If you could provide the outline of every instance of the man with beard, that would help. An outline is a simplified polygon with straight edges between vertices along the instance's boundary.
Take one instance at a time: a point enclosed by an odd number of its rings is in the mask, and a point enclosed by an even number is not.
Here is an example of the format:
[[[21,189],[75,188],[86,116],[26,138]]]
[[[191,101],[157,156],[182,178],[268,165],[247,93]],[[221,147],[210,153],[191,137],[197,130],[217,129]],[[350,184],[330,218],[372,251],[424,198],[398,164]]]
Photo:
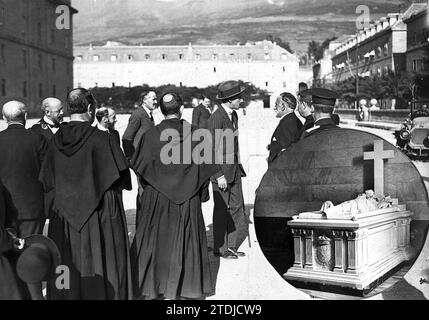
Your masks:
[[[63,116],[64,116],[62,103],[59,99],[55,98],[47,98],[42,102],[42,106],[41,108],[44,116],[39,122],[32,126],[31,130],[44,136],[47,140],[49,142],[58,129],[63,120]]]
[[[128,162],[112,136],[91,126],[95,113],[95,99],[89,91],[79,87],[69,93],[67,99],[70,116],[70,122],[59,129],[49,147],[39,178],[47,191],[54,190],[54,213],[50,221],[48,235],[56,244],[62,253],[62,265],[69,267],[70,277],[70,290],[57,289],[55,281],[48,282],[48,298],[73,300],[84,299],[132,299],[132,292],[127,227],[121,194],[122,189],[131,189]]]
[[[181,118],[183,107],[182,99],[174,93],[167,93],[161,97],[160,108],[166,118],[160,124],[146,132],[132,160],[133,168],[145,186],[145,190],[141,199],[141,218],[136,228],[136,233],[132,247],[132,265],[135,287],[135,297],[146,299],[155,299],[202,298],[214,291],[214,287],[208,255],[205,225],[200,202],[207,200],[202,194],[207,194],[205,182],[219,169],[216,165],[200,164],[200,159],[196,159],[198,153],[193,152],[198,142],[192,141],[193,132],[197,129]]]
[[[102,131],[108,132],[108,133],[112,134],[116,142],[120,145],[120,137],[119,132],[115,129],[115,125],[117,121],[115,111],[111,108],[107,108],[103,107],[98,109],[97,108],[96,114],[97,124],[97,128]]]
[[[280,153],[280,152],[288,147],[293,143],[299,140],[302,126],[303,126],[301,122],[296,115],[295,111],[297,104],[296,98],[291,94],[286,92],[281,94],[276,100],[274,109],[276,113],[276,117],[281,119],[273,134],[269,147],[269,151],[268,164],[271,164]]]

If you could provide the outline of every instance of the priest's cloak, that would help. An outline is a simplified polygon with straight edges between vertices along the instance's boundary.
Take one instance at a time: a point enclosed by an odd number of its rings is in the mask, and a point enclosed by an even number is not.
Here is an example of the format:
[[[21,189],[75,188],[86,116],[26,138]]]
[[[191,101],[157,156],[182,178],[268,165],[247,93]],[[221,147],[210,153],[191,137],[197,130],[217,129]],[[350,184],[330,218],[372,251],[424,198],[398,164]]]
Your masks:
[[[53,208],[47,236],[53,239],[59,248],[62,255],[62,264],[70,268],[70,290],[58,290],[54,281],[48,283],[48,299],[65,299],[69,300],[86,299],[132,299],[131,273],[126,219],[122,199],[122,189],[131,190],[130,173],[126,158],[112,136],[91,126],[89,122],[72,121],[61,126],[50,145],[39,178],[44,185],[46,192],[52,191],[54,195]]]
[[[134,290],[135,297],[141,299],[152,299],[163,297],[168,299],[189,298],[202,298],[214,292],[214,284],[211,273],[207,246],[206,231],[201,208],[201,202],[209,200],[207,189],[210,176],[219,171],[219,166],[208,164],[197,164],[192,161],[187,164],[183,162],[185,150],[193,150],[198,142],[192,142],[191,136],[196,128],[185,121],[177,119],[168,119],[146,132],[137,148],[131,162],[134,170],[145,187],[144,192],[141,198],[141,219],[136,227],[136,233],[131,250]],[[181,151],[182,162],[178,164],[166,164],[161,158],[161,151],[167,144],[174,145]],[[171,139],[167,141],[161,141],[161,133],[168,129],[172,129],[179,133],[177,139]]]

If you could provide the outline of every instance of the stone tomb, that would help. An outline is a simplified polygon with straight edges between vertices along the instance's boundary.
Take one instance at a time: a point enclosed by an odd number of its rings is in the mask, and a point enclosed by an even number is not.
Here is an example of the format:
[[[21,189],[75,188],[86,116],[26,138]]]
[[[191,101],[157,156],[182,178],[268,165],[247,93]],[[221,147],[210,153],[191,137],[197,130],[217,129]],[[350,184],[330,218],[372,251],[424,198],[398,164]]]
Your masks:
[[[426,189],[417,170],[409,159],[395,147],[377,136],[361,131],[349,129],[334,129],[316,133],[292,146],[277,159],[266,173],[257,191],[255,205],[255,226],[257,233],[259,228],[256,217],[271,218],[288,218],[286,232],[291,234],[292,244],[286,247],[293,248],[294,262],[284,275],[284,279],[307,282],[311,282],[363,289],[405,260],[414,258],[422,247],[428,222],[429,209]],[[357,195],[368,189],[374,189],[376,196],[391,195],[394,207],[364,212],[352,216],[323,218],[315,217],[299,218],[299,213],[319,211],[326,200],[331,202],[335,205],[355,199]],[[279,235],[273,230],[272,235]]]

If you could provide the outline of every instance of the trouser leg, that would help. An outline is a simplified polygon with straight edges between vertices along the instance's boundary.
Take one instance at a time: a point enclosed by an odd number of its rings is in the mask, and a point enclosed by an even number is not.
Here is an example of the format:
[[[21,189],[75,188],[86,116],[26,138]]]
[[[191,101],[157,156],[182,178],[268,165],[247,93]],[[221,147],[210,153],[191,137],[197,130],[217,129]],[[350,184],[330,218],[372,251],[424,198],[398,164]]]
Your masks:
[[[237,248],[237,230],[238,226],[244,217],[244,210],[241,180],[240,178],[238,181],[228,185],[228,189],[224,192],[218,188],[217,183],[213,183],[213,196],[214,200],[213,223],[214,251],[222,253],[226,251],[229,248]]]

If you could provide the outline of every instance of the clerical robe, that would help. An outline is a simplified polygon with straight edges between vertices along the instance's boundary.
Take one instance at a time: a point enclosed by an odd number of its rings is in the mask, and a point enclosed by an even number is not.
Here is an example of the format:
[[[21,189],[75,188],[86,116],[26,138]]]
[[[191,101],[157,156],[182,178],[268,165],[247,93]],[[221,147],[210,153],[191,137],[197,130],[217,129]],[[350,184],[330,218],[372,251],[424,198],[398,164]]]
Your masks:
[[[198,298],[206,296],[215,291],[209,263],[205,225],[203,218],[201,206],[202,199],[207,200],[205,191],[208,185],[209,177],[221,169],[217,165],[205,164],[196,164],[190,160],[191,156],[190,150],[194,150],[196,143],[191,141],[192,132],[197,129],[185,121],[177,119],[171,119],[163,121],[157,126],[146,132],[136,150],[131,162],[136,173],[145,186],[145,190],[141,198],[140,219],[132,246],[132,265],[135,288],[134,294],[136,298],[153,299],[162,296],[167,299],[188,298]],[[181,150],[181,164],[166,164],[164,159],[167,145],[176,147],[175,151]],[[161,133],[168,129],[174,129],[178,134],[171,142],[161,141]],[[183,160],[188,157],[188,164]]]
[[[70,290],[59,290],[53,281],[48,283],[48,299],[132,299],[131,274],[126,220],[122,200],[122,189],[131,189],[130,174],[126,158],[112,136],[91,126],[89,122],[71,121],[59,129],[50,145],[41,171],[40,178],[46,190],[54,193],[53,214],[50,221],[48,235],[55,241],[62,255],[62,264],[70,268]]]
[[[30,295],[26,286],[18,277],[16,273],[16,261],[19,255],[13,251],[13,239],[10,233],[5,229],[10,229],[15,227],[15,217],[12,215],[14,211],[8,210],[9,202],[3,186],[0,181],[0,300],[15,300],[30,299]]]

